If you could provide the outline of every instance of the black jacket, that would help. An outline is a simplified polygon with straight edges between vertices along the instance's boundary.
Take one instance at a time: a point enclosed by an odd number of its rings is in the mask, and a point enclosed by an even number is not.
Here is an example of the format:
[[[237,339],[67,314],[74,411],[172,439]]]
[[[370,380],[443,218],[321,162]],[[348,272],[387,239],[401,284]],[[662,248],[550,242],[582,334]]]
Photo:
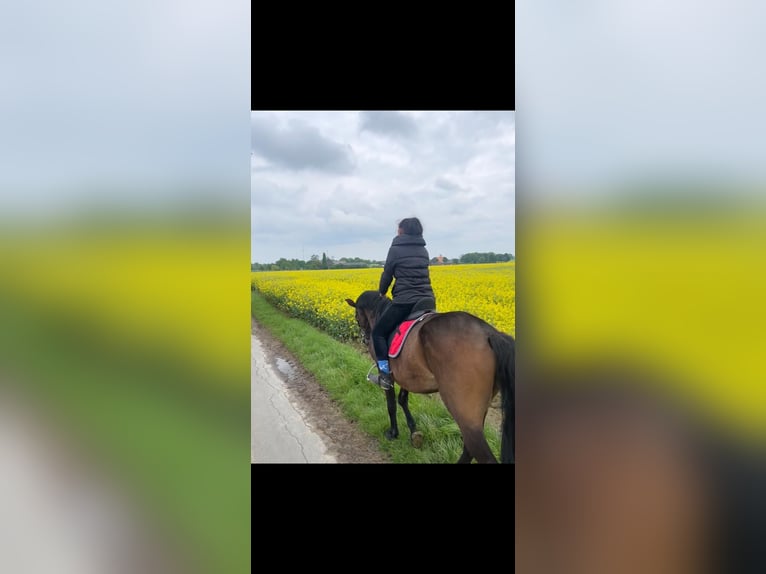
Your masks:
[[[396,278],[392,293],[394,303],[414,303],[425,297],[434,297],[430,280],[429,267],[430,257],[425,247],[426,243],[421,235],[404,235],[395,236],[389,250],[379,286],[379,292],[385,296],[393,279]]]

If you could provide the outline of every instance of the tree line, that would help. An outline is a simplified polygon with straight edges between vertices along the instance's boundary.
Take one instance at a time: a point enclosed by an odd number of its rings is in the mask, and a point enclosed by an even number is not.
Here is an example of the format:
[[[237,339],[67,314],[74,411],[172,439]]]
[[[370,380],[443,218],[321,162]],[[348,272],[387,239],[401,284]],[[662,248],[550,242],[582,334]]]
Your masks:
[[[315,254],[311,256],[309,260],[291,259],[282,258],[272,263],[251,263],[251,271],[307,270],[332,269],[342,269],[382,267],[385,261],[363,259],[359,257],[334,259],[323,253],[321,257]],[[464,254],[459,258],[448,258],[440,255],[431,259],[431,265],[468,264],[492,263],[514,261],[514,256],[508,253],[498,254],[491,252],[482,253],[476,252]]]
[[[383,261],[376,261],[359,258],[344,258],[336,259],[329,257],[324,252],[321,257],[315,254],[311,256],[309,260],[291,259],[281,258],[275,262],[271,263],[251,263],[251,271],[257,271],[288,270],[311,270],[326,269],[378,267],[383,265]]]
[[[482,263],[487,263],[508,262],[514,260],[514,256],[508,253],[498,254],[491,252],[485,253],[475,252],[465,254],[460,257],[459,262],[463,264]]]

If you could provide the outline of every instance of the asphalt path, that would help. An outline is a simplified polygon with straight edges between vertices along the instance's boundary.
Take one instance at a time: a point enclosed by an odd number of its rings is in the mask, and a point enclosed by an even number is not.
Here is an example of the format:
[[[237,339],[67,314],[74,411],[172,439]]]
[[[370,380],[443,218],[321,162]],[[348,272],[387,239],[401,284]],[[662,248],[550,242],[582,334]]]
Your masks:
[[[273,364],[279,359],[269,356],[253,328],[251,332],[251,463],[329,463],[336,462],[336,458],[329,454],[327,445],[307,421],[305,413],[291,396],[289,391]]]

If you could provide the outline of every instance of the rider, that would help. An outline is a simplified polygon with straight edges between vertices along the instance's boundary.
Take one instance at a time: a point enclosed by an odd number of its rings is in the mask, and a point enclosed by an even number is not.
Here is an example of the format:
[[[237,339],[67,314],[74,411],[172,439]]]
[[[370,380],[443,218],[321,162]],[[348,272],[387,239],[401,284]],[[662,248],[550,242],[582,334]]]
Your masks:
[[[435,299],[430,279],[429,266],[429,255],[425,247],[426,243],[423,238],[423,226],[417,217],[402,219],[398,226],[398,233],[392,242],[379,283],[380,296],[385,297],[392,280],[396,279],[392,290],[393,302],[382,314],[377,321],[372,331],[372,338],[378,366],[378,375],[370,375],[369,380],[387,390],[392,388],[393,384],[388,358],[387,339],[389,333],[410,314],[414,305],[420,300],[427,297]]]

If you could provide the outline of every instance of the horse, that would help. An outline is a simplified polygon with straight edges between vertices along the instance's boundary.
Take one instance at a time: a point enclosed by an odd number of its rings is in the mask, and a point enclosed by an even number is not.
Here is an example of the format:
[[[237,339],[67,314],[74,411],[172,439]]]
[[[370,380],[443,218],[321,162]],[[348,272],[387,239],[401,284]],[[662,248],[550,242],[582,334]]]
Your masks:
[[[400,387],[397,403],[403,408],[413,445],[418,435],[416,424],[407,404],[409,393],[429,394],[439,392],[443,402],[460,429],[464,449],[457,463],[470,463],[474,458],[479,463],[498,463],[484,436],[484,424],[491,401],[500,391],[502,419],[500,462],[514,464],[514,397],[515,375],[515,339],[510,335],[502,332],[478,317],[463,311],[432,313],[414,325],[399,355],[389,359],[393,379]],[[376,321],[393,301],[376,291],[365,291],[356,300],[346,299],[347,303],[355,309],[355,317],[371,356],[376,359],[371,334]],[[394,388],[385,391],[391,427],[384,434],[391,441],[399,436],[396,417],[397,407],[396,392]]]

